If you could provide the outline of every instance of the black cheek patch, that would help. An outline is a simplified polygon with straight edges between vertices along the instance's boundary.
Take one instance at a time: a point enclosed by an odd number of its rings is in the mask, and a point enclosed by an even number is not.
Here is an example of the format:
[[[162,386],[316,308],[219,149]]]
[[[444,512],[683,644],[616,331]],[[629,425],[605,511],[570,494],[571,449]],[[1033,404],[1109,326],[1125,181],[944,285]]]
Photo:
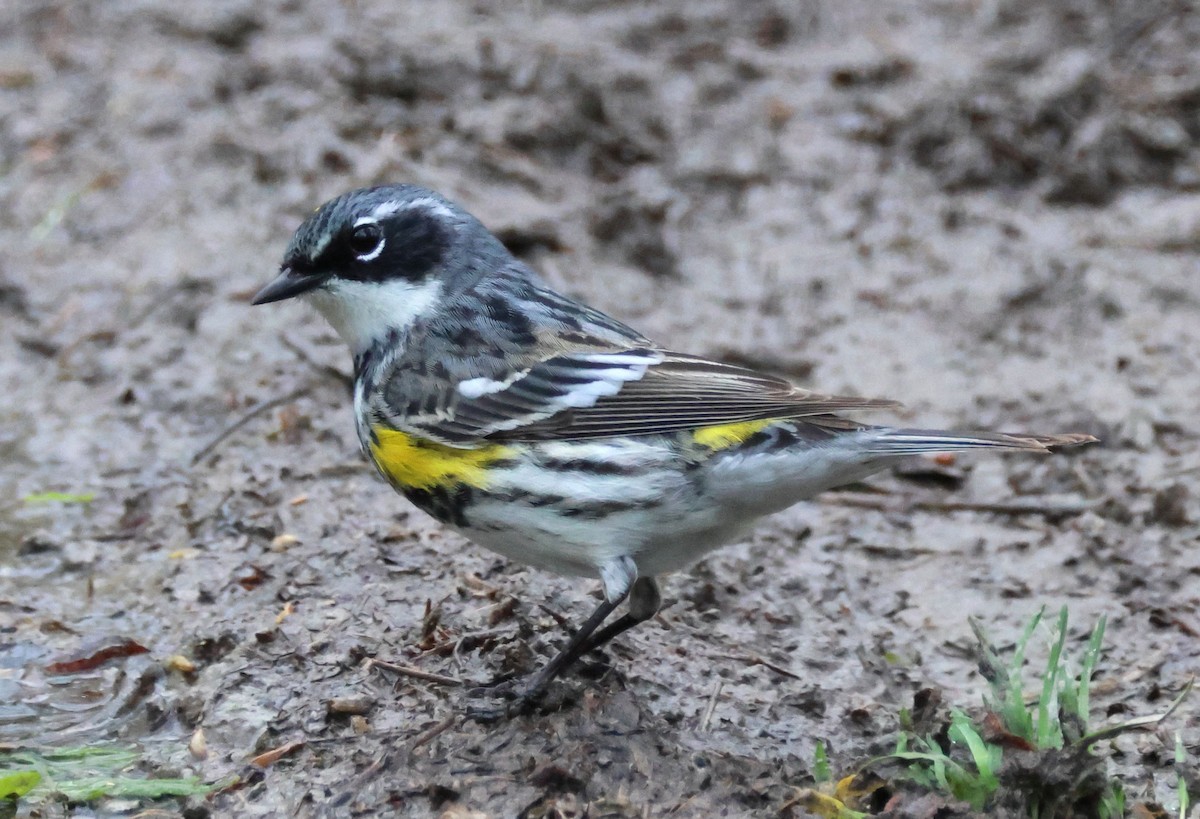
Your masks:
[[[367,262],[359,260],[348,245],[348,235],[338,240],[336,249],[331,248],[329,255],[337,255],[336,261],[330,260],[340,271],[339,276],[344,279],[371,282],[380,282],[396,279],[415,281],[425,277],[443,261],[448,252],[451,238],[450,227],[424,210],[409,210],[385,219],[379,224],[383,230],[384,246],[379,256]]]
[[[423,278],[443,261],[448,251],[450,238],[447,226],[440,220],[423,211],[415,210],[399,214],[396,218],[384,221],[385,245],[380,257],[368,264],[372,271],[371,279],[380,280],[397,277],[413,280]]]

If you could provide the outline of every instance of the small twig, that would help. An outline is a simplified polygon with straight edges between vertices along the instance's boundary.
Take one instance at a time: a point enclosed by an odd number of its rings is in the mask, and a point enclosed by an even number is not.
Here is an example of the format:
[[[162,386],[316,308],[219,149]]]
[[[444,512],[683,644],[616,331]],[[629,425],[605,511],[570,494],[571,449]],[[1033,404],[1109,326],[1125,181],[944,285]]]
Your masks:
[[[943,501],[906,497],[880,496],[861,493],[835,492],[820,496],[823,501],[830,504],[889,511],[917,510],[950,512],[957,511],[966,511],[1014,515],[1036,514],[1048,517],[1062,517],[1082,514],[1098,507],[1102,501],[1094,500],[1054,502],[1028,501],[994,502]]]
[[[460,715],[453,715],[443,720],[415,737],[409,747],[410,752],[428,743],[455,725],[460,720]]]
[[[214,451],[228,438],[258,415],[281,405],[289,403],[305,395],[310,389],[306,386],[295,390],[285,395],[256,404],[193,455],[190,462],[193,467]]]
[[[408,733],[408,728],[392,729],[384,731],[371,731],[364,734],[353,733],[349,734],[308,739],[307,744],[311,746],[335,744],[340,743],[361,741],[367,738],[378,740],[402,737]]]
[[[385,751],[368,766],[355,776],[353,785],[341,804],[347,803],[354,798],[355,794],[361,791],[363,786],[372,780],[381,771],[392,764],[392,752]]]
[[[1129,731],[1152,728],[1160,723],[1170,716],[1189,695],[1195,682],[1194,675],[1188,681],[1180,692],[1164,712],[1154,715],[1132,719],[1115,725],[1103,728],[1082,737],[1074,743],[1075,747],[1082,748],[1087,748],[1100,741],[1118,736]]]
[[[557,622],[560,627],[570,630],[570,623],[569,619],[560,613],[554,610],[544,603],[538,603],[538,608]]]
[[[367,670],[377,667],[413,678],[442,685],[455,686],[463,685],[462,681],[456,678],[423,670],[410,666],[403,665],[377,659],[369,659],[366,664]]]
[[[458,669],[463,669],[462,652],[467,650],[468,642],[472,648],[481,644],[488,639],[506,634],[510,629],[502,628],[467,633],[460,636],[454,643],[451,652],[451,657]]]
[[[699,728],[700,732],[707,732],[725,682],[719,679],[711,694]]]
[[[364,470],[364,461],[361,457],[354,461],[329,465],[318,469],[312,474],[312,478],[317,479],[327,479],[349,477],[363,474]]]
[[[752,666],[762,666],[776,673],[789,678],[803,681],[803,677],[761,657],[753,655],[731,655],[712,655],[716,658],[744,662]]]

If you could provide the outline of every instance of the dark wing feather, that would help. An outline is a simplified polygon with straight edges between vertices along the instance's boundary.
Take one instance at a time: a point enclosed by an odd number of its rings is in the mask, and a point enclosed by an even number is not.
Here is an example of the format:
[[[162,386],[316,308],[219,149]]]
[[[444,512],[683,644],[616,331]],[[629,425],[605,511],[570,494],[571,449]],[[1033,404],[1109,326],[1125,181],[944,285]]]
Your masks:
[[[514,441],[574,440],[640,434],[659,434],[716,425],[774,418],[800,418],[850,410],[876,409],[896,406],[891,401],[821,395],[795,386],[785,380],[746,368],[645,347],[574,352],[550,356],[520,371],[502,376],[461,380],[451,393],[429,403],[439,409],[432,413],[414,413],[389,420],[455,446],[481,440]]]
[[[624,382],[615,395],[601,397],[589,407],[569,409],[540,421],[526,424],[494,437],[517,441],[582,439],[638,434],[667,433],[707,426],[775,418],[799,418],[843,411],[896,407],[895,402],[861,398],[823,395],[797,387],[788,381],[747,368],[675,353],[663,353],[663,361],[648,368],[641,378]]]
[[[708,426],[773,418],[803,418],[842,411],[890,407],[892,402],[820,395],[751,369],[662,350],[625,325],[546,287],[531,271],[514,262],[453,293],[438,314],[412,328],[395,358],[361,364],[367,384],[365,413],[367,424],[382,424],[456,446],[472,447],[486,440],[522,441],[565,440],[674,432]]]

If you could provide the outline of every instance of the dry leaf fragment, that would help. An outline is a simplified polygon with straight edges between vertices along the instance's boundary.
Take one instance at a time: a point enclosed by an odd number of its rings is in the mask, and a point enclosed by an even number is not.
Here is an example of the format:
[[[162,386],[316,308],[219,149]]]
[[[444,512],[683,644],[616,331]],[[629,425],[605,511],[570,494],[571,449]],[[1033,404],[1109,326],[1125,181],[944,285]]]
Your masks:
[[[242,573],[235,578],[235,582],[247,591],[251,591],[257,588],[271,576],[263,567],[252,563],[241,567]]]
[[[193,758],[200,760],[206,759],[208,754],[207,749],[206,737],[202,727],[198,727],[194,732],[188,744],[188,749]]]
[[[275,618],[275,624],[277,625],[281,624],[284,620],[295,612],[295,602],[290,600],[285,603],[283,608]]]
[[[841,819],[846,816],[849,809],[840,801],[834,797],[812,789],[799,789],[792,798],[781,807],[780,813],[795,807],[799,807],[808,812],[823,819]]]
[[[988,712],[985,716],[983,723],[985,739],[1004,748],[1025,751],[1036,751],[1037,747],[1024,738],[1009,731],[1005,728],[1000,717],[993,712]]]
[[[270,545],[271,550],[277,552],[283,552],[300,542],[298,537],[292,534],[284,533],[273,538]]]
[[[125,639],[99,648],[83,656],[48,664],[45,670],[51,674],[73,674],[92,670],[110,660],[121,659],[140,654],[148,653],[149,649],[133,640]]]
[[[305,746],[305,740],[295,740],[281,746],[264,752],[254,757],[250,760],[250,764],[262,768],[268,767],[284,757]]]
[[[459,803],[455,803],[448,807],[439,817],[439,819],[489,819],[488,814],[469,808]],[[572,815],[570,814],[560,814],[552,810],[548,815]]]
[[[195,663],[185,656],[179,654],[175,654],[168,657],[164,664],[167,669],[173,671],[183,674],[194,674],[198,668]]]
[[[310,416],[302,414],[295,404],[287,404],[280,409],[278,413],[281,434],[286,443],[296,445],[302,440],[304,430],[310,429],[312,425]]]
[[[1130,814],[1136,819],[1168,819],[1169,815],[1163,806],[1153,802],[1140,802],[1134,804],[1130,809]]]
[[[375,704],[375,698],[364,695],[356,695],[358,696],[339,697],[329,700],[327,705],[329,713],[337,715],[362,715],[368,713]]]

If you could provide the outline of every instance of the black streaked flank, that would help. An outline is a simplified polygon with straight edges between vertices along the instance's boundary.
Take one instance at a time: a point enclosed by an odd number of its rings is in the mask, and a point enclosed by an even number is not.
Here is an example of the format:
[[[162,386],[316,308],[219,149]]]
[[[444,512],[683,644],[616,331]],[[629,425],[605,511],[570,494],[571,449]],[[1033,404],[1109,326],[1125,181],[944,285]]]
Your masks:
[[[538,459],[538,465],[552,471],[571,472],[593,475],[622,476],[633,476],[642,474],[646,471],[644,466],[635,464],[626,464],[614,460],[610,461],[582,458],[562,459],[544,456]]]
[[[516,503],[525,504],[534,508],[542,508],[564,502],[567,498],[561,495],[540,493],[536,494],[528,490],[516,489],[511,489],[503,492],[489,492],[489,499],[498,503]]]
[[[462,527],[470,526],[466,514],[474,499],[474,492],[472,488],[464,485],[460,485],[452,489],[437,487],[427,490],[398,487],[408,500],[420,509],[442,523]]]
[[[631,511],[643,511],[661,507],[663,502],[659,497],[624,501],[611,500],[607,501],[581,502],[575,501],[565,505],[560,509],[555,510],[563,517],[576,518],[583,520],[602,520],[613,514]]]

